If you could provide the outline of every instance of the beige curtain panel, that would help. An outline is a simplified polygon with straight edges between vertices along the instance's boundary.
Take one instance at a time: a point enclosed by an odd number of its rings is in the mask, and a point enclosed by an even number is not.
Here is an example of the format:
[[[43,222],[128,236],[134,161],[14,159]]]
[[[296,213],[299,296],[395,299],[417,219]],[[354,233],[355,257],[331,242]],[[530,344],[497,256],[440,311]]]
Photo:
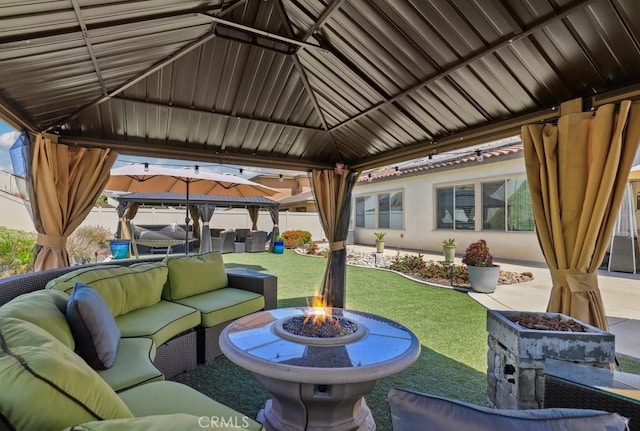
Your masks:
[[[329,253],[321,291],[323,297],[330,305],[343,308],[345,306],[346,286],[345,280],[346,274],[346,239],[348,232],[352,194],[352,190],[358,176],[357,172],[344,169],[340,175],[333,170],[316,170],[312,172],[311,183],[322,227],[329,242]]]
[[[111,150],[89,149],[78,147],[71,147],[54,143],[47,137],[39,134],[33,143],[31,164],[29,171],[33,185],[34,194],[31,199],[34,224],[37,231],[37,243],[39,247],[34,266],[34,271],[38,271],[68,266],[70,263],[66,248],[66,240],[88,215],[102,191],[109,177],[109,171],[116,159],[117,153]]]
[[[603,259],[610,239],[634,157],[640,141],[640,102],[623,101],[619,106],[603,105],[594,112],[575,113],[561,116],[557,125],[529,125],[522,128],[526,170],[532,197],[538,239],[550,270],[553,284],[547,310],[551,312],[561,312],[605,330],[608,326],[598,285],[597,270]]]

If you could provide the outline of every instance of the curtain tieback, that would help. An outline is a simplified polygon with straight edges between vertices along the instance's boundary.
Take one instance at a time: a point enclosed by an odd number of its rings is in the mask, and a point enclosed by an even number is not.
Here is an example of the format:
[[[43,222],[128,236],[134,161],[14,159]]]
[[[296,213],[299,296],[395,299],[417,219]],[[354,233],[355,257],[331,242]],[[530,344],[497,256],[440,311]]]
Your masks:
[[[332,251],[342,250],[346,248],[346,243],[343,239],[342,241],[330,242],[329,245],[329,250]]]
[[[576,269],[559,269],[555,270],[550,270],[554,289],[555,288],[562,287],[567,287],[572,292],[586,292],[593,291],[597,286],[597,272],[586,273],[586,272]]]
[[[210,224],[210,222],[203,222],[203,226],[209,226]]]
[[[37,236],[37,244],[46,247],[56,249],[61,249],[66,248],[67,237],[58,236],[56,235],[49,235],[38,233]]]

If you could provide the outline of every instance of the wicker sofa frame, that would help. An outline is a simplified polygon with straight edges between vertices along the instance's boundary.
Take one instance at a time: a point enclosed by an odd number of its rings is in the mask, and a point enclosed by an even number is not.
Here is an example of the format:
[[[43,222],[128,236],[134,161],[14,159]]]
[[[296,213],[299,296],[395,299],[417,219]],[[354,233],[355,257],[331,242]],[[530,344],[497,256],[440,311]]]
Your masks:
[[[586,365],[570,363],[566,363],[565,367],[570,367],[575,370],[566,375],[555,375],[549,367],[545,367],[544,382],[544,398],[543,403],[545,408],[559,407],[566,408],[594,409],[617,413],[629,419],[629,431],[640,431],[640,399],[635,399],[607,391],[602,388],[613,387],[625,388],[625,384],[616,380],[616,375],[619,379],[626,375],[637,383],[640,382],[640,377],[621,372],[614,372],[607,369],[596,368]]]
[[[218,335],[229,322],[225,322],[212,328],[197,327],[181,334],[156,347],[156,355],[154,364],[166,378],[170,378],[182,372],[194,369],[198,363],[209,362],[222,354],[218,346]],[[0,278],[0,307],[19,295],[43,289],[49,281],[80,268],[101,265],[106,263],[95,263],[81,266],[73,266],[18,275],[4,278]],[[274,276],[240,268],[227,269],[230,285],[240,287],[247,290],[264,295],[266,309],[277,308],[277,280]],[[159,256],[150,258],[117,260],[117,265],[129,265],[144,262],[160,261],[163,257]]]

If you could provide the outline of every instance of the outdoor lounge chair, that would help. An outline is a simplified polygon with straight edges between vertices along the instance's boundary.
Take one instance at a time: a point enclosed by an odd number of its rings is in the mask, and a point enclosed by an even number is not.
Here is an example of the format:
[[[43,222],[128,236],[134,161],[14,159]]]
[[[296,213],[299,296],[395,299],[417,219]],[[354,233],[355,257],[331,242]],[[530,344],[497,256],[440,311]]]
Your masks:
[[[236,235],[235,240],[237,242],[245,242],[246,238],[251,234],[251,230],[247,228],[238,228],[234,230]]]
[[[178,229],[168,226],[158,231],[151,230],[142,228],[130,222],[129,221],[129,226],[131,234],[131,245],[133,253],[136,258],[139,258],[138,244],[139,245],[155,248],[166,248],[166,254],[169,255],[173,246],[185,244],[185,231],[182,229]],[[189,242],[193,241],[192,233],[189,231]]]
[[[232,230],[220,232],[220,237],[212,238],[211,243],[212,251],[216,251],[222,253],[232,253],[234,250],[234,244],[236,237],[236,233]]]
[[[253,231],[245,240],[245,252],[264,252],[267,240],[267,233],[264,231]]]

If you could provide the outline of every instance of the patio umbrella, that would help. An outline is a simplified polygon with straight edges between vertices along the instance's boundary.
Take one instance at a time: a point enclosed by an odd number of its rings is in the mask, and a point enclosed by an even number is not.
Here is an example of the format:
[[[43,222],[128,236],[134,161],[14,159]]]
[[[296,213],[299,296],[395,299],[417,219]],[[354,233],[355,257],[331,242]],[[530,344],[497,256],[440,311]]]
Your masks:
[[[597,270],[603,259],[612,232],[634,156],[640,142],[640,102],[623,101],[617,111],[613,105],[603,105],[593,114],[589,112],[575,113],[561,116],[557,124],[523,126],[522,131],[526,168],[534,210],[536,230],[540,244],[551,273],[553,283],[548,308],[549,312],[561,312],[605,330],[608,328],[597,280]]]
[[[181,193],[185,195],[186,214],[185,223],[188,227],[190,219],[189,208],[189,194],[247,197],[256,196],[270,196],[278,193],[278,191],[258,183],[231,174],[220,174],[199,170],[197,166],[180,169],[157,166],[146,164],[132,164],[110,170],[110,178],[105,187],[106,190],[130,192],[168,192]],[[188,228],[185,237],[185,253],[188,253]]]

